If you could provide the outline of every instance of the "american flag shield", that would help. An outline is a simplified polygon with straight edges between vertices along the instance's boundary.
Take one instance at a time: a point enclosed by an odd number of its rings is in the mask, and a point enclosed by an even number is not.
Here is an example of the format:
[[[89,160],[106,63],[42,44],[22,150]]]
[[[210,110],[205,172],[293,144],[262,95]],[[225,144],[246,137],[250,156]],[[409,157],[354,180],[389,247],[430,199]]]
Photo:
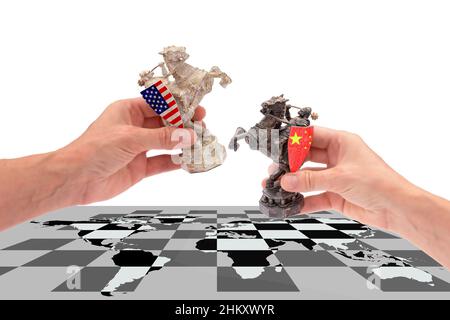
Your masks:
[[[173,126],[180,128],[183,128],[183,123],[180,111],[176,102],[173,96],[170,92],[166,85],[160,80],[155,83],[141,92],[141,94],[146,101],[153,110],[160,116]]]

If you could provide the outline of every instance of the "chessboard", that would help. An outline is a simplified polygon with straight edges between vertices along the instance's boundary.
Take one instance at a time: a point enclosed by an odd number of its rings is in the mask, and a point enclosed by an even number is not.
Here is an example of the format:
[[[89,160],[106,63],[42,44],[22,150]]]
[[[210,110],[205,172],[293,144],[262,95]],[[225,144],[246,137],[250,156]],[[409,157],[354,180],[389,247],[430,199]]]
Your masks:
[[[407,241],[393,234],[366,226],[334,212],[320,212],[283,219],[268,218],[255,207],[97,207],[88,206],[69,208],[54,212],[0,233],[0,299],[324,299],[450,299],[450,273],[438,263]]]

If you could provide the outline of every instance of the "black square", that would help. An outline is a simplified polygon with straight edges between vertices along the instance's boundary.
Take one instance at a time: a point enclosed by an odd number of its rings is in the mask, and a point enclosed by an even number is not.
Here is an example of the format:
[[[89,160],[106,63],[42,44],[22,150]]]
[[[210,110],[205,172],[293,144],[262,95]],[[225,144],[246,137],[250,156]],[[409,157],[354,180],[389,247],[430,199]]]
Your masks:
[[[70,242],[74,241],[76,239],[31,239],[24,241],[11,246],[2,250],[54,250],[65,245]]]
[[[332,224],[333,223],[329,224],[328,225],[338,230],[365,230],[370,229],[365,225],[357,223],[340,223]]]
[[[298,230],[294,228],[294,227],[287,223],[254,223],[255,227],[259,230]]]
[[[7,273],[8,272],[16,268],[17,267],[2,267],[4,266],[0,267],[0,276]]]
[[[354,239],[351,236],[343,232],[336,230],[301,230],[301,232],[309,238],[314,239]]]

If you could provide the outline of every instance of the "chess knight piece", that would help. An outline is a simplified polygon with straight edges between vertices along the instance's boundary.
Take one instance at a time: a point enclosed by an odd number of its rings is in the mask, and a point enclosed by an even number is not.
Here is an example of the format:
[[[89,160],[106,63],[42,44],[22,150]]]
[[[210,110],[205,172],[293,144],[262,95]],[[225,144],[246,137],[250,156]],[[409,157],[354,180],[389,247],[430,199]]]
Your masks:
[[[215,78],[220,78],[220,86],[225,87],[232,82],[231,78],[216,66],[207,71],[194,67],[185,62],[189,57],[185,47],[169,46],[159,53],[163,56],[164,61],[151,70],[142,72],[139,79],[138,84],[146,88],[149,88],[157,83],[161,84],[158,88],[162,87],[168,90],[178,106],[181,121],[184,128],[192,128],[196,133],[198,138],[195,144],[190,148],[183,149],[181,160],[182,168],[191,173],[204,172],[212,169],[220,165],[224,162],[226,155],[226,151],[224,146],[218,143],[217,138],[199,124],[195,124],[192,120],[195,110],[205,95],[211,92]],[[163,119],[166,125],[177,125],[169,120],[163,117]],[[157,68],[161,68],[161,76],[155,76],[154,72]],[[150,104],[152,108],[156,108]]]
[[[286,104],[288,100],[281,95],[272,98],[262,104],[261,112],[264,116],[262,120],[252,127],[247,131],[240,127],[236,131],[229,144],[229,149],[236,151],[239,147],[238,141],[242,139],[249,145],[252,150],[258,150],[278,164],[278,169],[268,179],[259,203],[261,212],[271,217],[284,218],[300,212],[303,206],[304,198],[301,193],[288,192],[282,189],[280,185],[280,178],[287,172],[294,172],[298,170],[304,162],[312,144],[313,128],[310,124],[310,118],[314,120],[318,119],[318,113],[313,113],[310,107],[301,108]],[[299,110],[297,116],[291,117],[290,110],[294,108]]]

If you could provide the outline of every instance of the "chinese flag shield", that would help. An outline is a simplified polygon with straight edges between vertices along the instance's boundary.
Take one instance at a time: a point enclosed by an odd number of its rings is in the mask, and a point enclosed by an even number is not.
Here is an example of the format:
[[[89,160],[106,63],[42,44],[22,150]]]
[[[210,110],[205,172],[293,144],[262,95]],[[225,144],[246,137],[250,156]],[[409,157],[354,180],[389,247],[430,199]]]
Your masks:
[[[309,151],[312,143],[313,133],[313,126],[305,127],[291,126],[288,144],[288,156],[290,171],[295,172],[302,166]]]

